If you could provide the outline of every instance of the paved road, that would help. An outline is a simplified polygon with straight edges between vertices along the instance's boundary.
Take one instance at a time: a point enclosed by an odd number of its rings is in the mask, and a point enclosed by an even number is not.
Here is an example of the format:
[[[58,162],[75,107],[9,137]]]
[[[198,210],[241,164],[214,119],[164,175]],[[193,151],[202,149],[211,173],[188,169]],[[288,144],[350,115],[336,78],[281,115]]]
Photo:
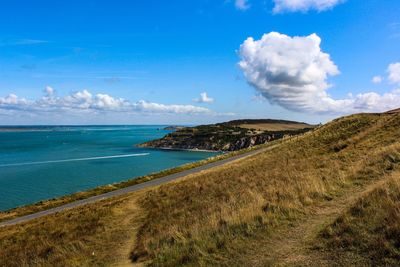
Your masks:
[[[6,221],[0,223],[0,227],[14,225],[20,223],[25,222],[48,215],[67,210],[73,208],[92,203],[109,198],[123,195],[129,193],[141,190],[146,188],[163,184],[182,177],[229,163],[239,159],[258,154],[271,149],[277,145],[272,146],[252,151],[239,155],[234,156],[229,158],[214,162],[177,173],[165,176],[164,177],[152,180],[135,185],[120,189],[108,192],[103,194],[90,197],[89,198],[73,202],[60,206],[39,212],[19,217]]]

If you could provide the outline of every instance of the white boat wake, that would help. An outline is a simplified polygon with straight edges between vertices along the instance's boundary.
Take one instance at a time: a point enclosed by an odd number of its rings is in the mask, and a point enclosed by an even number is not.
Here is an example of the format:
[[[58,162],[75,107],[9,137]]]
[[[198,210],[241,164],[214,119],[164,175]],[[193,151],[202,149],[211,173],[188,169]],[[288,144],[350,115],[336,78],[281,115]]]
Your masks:
[[[34,162],[18,163],[4,164],[0,164],[0,167],[22,166],[27,165],[35,165],[53,163],[71,162],[78,161],[87,161],[104,159],[121,158],[133,157],[146,156],[150,154],[151,153],[138,153],[136,154],[128,154],[120,155],[106,156],[96,157],[80,158],[72,159],[56,160],[44,161]]]

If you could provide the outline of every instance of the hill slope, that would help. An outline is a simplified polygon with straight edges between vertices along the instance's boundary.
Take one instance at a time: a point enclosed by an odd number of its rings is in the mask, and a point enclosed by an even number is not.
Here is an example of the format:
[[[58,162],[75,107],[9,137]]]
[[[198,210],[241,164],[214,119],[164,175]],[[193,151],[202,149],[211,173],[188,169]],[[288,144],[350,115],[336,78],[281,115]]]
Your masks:
[[[400,113],[400,107],[399,109],[391,110],[385,113],[391,114]]]
[[[270,265],[333,266],[340,264],[398,264],[398,231],[400,224],[397,215],[400,200],[396,186],[400,178],[400,114],[359,114],[338,119],[311,132],[284,141],[263,153],[210,170],[191,175],[181,180],[153,189],[62,213],[22,225],[0,229],[0,265],[13,266],[36,265],[110,265],[130,256],[131,260],[153,266],[266,266]],[[384,244],[384,249],[370,252]]]
[[[286,224],[290,225],[312,216],[314,208],[327,201],[331,201],[345,192],[347,187],[351,188],[373,182],[398,169],[400,146],[398,142],[400,135],[400,115],[362,114],[340,119],[296,139],[284,143],[271,151],[227,167],[201,174],[184,182],[163,187],[149,194],[143,204],[148,213],[146,222],[140,231],[139,242],[135,250],[134,259],[151,258],[154,265],[207,264],[217,264],[228,265],[240,262],[244,265],[250,258],[258,260],[252,264],[262,266],[274,261],[284,260],[267,253],[270,249],[260,249],[259,244],[273,237],[270,233]]]

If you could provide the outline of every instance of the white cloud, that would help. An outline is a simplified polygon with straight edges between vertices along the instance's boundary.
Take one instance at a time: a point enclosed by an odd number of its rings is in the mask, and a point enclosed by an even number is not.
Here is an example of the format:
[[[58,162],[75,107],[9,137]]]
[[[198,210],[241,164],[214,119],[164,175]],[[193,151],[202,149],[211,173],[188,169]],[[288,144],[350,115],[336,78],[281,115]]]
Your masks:
[[[54,95],[55,91],[52,87],[48,86],[46,86],[44,92],[45,90],[45,94],[48,96],[50,96]]]
[[[324,11],[332,8],[336,5],[340,3],[344,2],[344,0],[273,0],[275,5],[273,11],[274,13],[289,12],[298,12],[296,11],[305,12],[311,10]]]
[[[376,84],[378,84],[382,82],[383,81],[383,77],[379,76],[375,76],[372,78],[372,82]]]
[[[99,109],[106,109],[115,110],[128,108],[131,104],[129,102],[121,98],[114,98],[106,94],[97,94],[94,101],[93,106]]]
[[[362,94],[357,95],[354,99],[352,99],[353,103],[351,103],[353,109],[361,111],[386,111],[400,107],[400,90],[394,90],[392,91],[381,95],[377,93],[373,92],[369,92]]]
[[[64,113],[73,112],[71,113],[88,112],[96,113],[103,112],[116,112],[139,113],[152,113],[175,114],[206,114],[213,115],[217,114],[206,108],[190,105],[169,105],[149,102],[142,100],[135,102],[131,102],[122,98],[116,98],[106,94],[98,94],[94,95],[87,90],[80,91],[61,97],[55,95],[55,90],[51,87],[47,86],[45,89],[45,96],[36,100],[28,100],[21,98],[14,94],[11,94],[5,97],[0,97],[0,111],[23,111],[37,113],[48,113],[53,112]]]
[[[210,103],[214,102],[214,99],[208,96],[206,92],[202,92],[201,94],[200,92],[200,97],[196,99],[194,99],[195,102],[200,103]]]
[[[35,45],[48,43],[50,42],[45,40],[31,39],[8,39],[0,41],[0,46],[6,46],[23,45]]]
[[[258,92],[272,104],[277,104],[289,110],[314,113],[348,113],[364,111],[382,111],[398,107],[400,103],[400,91],[394,91],[381,95],[370,92],[337,100],[332,98],[326,91],[332,86],[328,83],[328,77],[339,74],[338,68],[330,58],[329,54],[323,52],[320,47],[321,39],[315,34],[303,37],[291,37],[275,32],[266,34],[258,41],[250,37],[241,45],[239,53],[241,60],[239,64],[249,84],[256,88]]]
[[[134,109],[139,111],[143,111],[155,113],[166,113],[187,114],[211,114],[212,112],[208,109],[203,107],[199,107],[191,105],[168,105],[149,102],[142,100],[139,101],[133,104]]]
[[[235,0],[235,6],[238,10],[242,10],[242,11],[246,10],[250,8],[250,4],[248,2],[250,1],[246,0]]]
[[[0,107],[3,106],[21,106],[26,105],[29,103],[26,99],[22,98],[19,98],[17,95],[13,94],[9,94],[8,96],[4,97],[0,97]]]
[[[388,78],[390,82],[395,83],[400,83],[400,62],[396,63],[393,63],[389,65],[388,70],[389,76]]]

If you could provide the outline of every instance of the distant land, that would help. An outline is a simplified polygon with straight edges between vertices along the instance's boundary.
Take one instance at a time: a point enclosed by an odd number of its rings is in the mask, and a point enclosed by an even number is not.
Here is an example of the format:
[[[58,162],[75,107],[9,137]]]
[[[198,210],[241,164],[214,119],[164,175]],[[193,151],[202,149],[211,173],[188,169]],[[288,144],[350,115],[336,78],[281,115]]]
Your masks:
[[[52,127],[48,126],[0,126],[0,132],[12,132],[29,131],[50,131]],[[54,130],[54,127],[53,128]]]
[[[139,144],[138,147],[145,147],[165,149],[205,150],[216,151],[234,151],[266,143],[275,140],[307,132],[316,127],[316,125],[311,125],[306,123],[293,121],[265,119],[242,119],[221,123],[191,127],[173,126],[166,127],[167,130],[175,130],[175,132],[169,133],[163,138]]]
[[[114,127],[112,126],[119,127],[128,127],[132,125],[0,125],[0,132],[14,132],[35,131],[66,131],[71,130],[80,129],[84,127],[92,128],[97,127]]]
[[[392,110],[391,110],[385,113],[392,114],[400,113],[400,108]]]
[[[185,126],[180,126],[172,125],[170,126],[164,127],[163,130],[170,130],[174,131],[179,130],[185,128]]]

